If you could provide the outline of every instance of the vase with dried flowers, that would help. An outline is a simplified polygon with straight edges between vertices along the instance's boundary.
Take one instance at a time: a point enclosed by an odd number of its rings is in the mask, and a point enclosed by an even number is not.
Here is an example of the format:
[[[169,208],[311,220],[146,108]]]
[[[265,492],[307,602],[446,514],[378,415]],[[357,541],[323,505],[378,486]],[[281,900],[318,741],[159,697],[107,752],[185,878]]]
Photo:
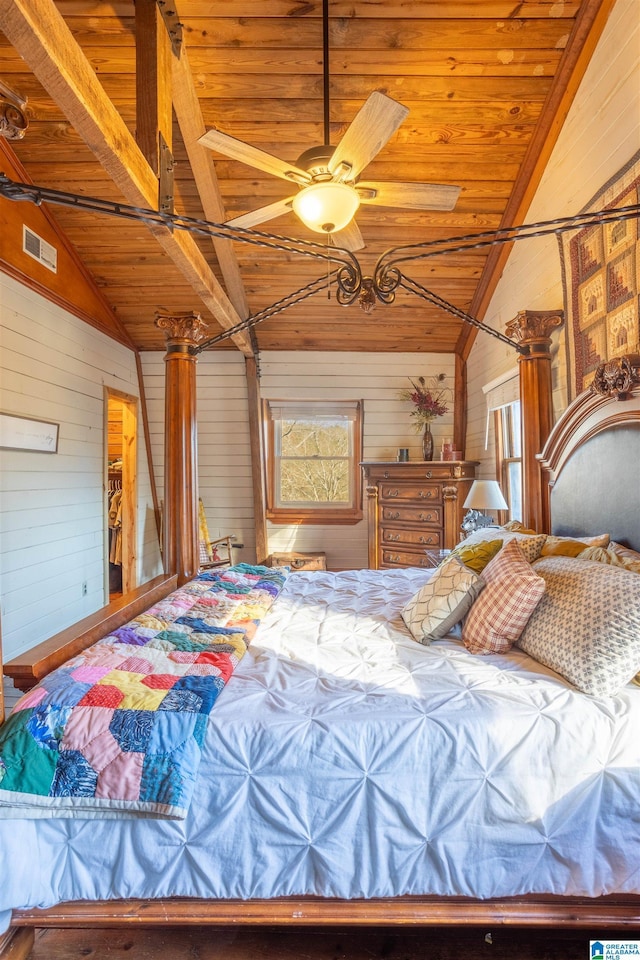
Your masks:
[[[418,432],[422,432],[423,460],[433,460],[434,442],[430,424],[437,418],[447,413],[448,409],[444,400],[447,394],[447,388],[444,384],[446,376],[443,372],[428,380],[421,376],[414,380],[410,378],[411,387],[401,391],[400,398],[413,404],[413,408],[410,414],[414,429]]]

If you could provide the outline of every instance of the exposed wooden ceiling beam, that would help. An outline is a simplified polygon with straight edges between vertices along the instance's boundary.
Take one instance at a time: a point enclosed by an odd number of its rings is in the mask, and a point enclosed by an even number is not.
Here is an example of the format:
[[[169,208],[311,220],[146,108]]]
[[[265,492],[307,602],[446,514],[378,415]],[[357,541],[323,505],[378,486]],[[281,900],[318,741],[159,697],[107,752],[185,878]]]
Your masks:
[[[179,57],[172,55],[172,75],[174,108],[196,185],[202,203],[205,219],[215,222],[224,222],[226,215],[211,151],[203,147],[198,141],[206,130],[189,63],[187,51],[183,42]],[[230,240],[213,239],[213,244],[229,296],[238,314],[244,319],[249,316],[249,309],[237,259]]]
[[[169,36],[155,0],[137,0],[135,7],[136,75],[136,141],[156,175],[160,175],[160,157],[159,138],[161,135],[168,149],[172,151],[172,94],[170,61],[172,54]]]
[[[92,68],[51,0],[0,0],[0,26],[8,39],[86,142],[102,166],[130,204],[153,209],[157,208],[157,179],[122,119],[104,92]],[[150,230],[191,286],[196,294],[224,329],[228,329],[242,320],[214,275],[191,235],[155,225],[148,225]],[[235,343],[245,356],[253,356],[250,334],[243,332],[232,337]]]

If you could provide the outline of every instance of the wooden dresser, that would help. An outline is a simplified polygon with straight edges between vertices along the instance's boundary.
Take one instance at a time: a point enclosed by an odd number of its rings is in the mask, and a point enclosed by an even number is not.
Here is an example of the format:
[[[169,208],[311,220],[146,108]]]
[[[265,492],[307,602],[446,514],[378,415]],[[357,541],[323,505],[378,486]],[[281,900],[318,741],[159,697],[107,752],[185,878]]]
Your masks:
[[[460,528],[464,512],[462,505],[475,476],[476,461],[429,461],[391,462],[371,461],[362,463],[367,507],[369,567],[373,569],[412,566],[430,566],[425,550],[442,548],[451,549],[459,542]]]

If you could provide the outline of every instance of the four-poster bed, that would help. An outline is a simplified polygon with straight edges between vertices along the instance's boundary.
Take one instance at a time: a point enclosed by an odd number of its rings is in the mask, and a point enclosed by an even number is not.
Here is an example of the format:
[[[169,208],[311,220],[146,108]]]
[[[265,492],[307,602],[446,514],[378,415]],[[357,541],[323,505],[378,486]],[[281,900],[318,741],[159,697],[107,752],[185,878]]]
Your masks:
[[[430,573],[417,570],[293,574],[212,715],[208,756],[199,776],[194,814],[154,835],[156,821],[110,821],[108,833],[100,820],[0,821],[0,843],[16,884],[0,906],[21,938],[21,928],[139,924],[506,924],[600,928],[631,927],[640,923],[640,888],[637,880],[639,759],[632,729],[610,724],[624,715],[635,731],[640,717],[640,688],[628,685],[612,697],[590,697],[519,650],[491,658],[471,657],[454,636],[424,649],[410,637],[399,616],[403,604]],[[640,370],[635,357],[598,382],[598,390],[579,396],[554,427],[541,458],[549,477],[551,532],[572,538],[607,533],[627,549],[640,551],[640,493],[636,465],[640,457]],[[549,763],[559,759],[543,741],[523,739],[526,760],[521,766],[511,732],[533,713],[572,744],[571,762],[537,771],[532,795],[525,783],[540,749]],[[498,809],[514,826],[497,844],[489,824]],[[314,763],[302,774],[285,750],[290,739],[300,756],[302,744]],[[100,871],[83,843],[82,833],[101,837]],[[366,745],[369,776],[356,783],[354,772]],[[306,609],[308,632],[288,616],[293,608]],[[389,655],[382,675],[374,669],[378,649]],[[229,731],[255,721],[242,742]],[[521,794],[507,776],[511,765],[523,781]],[[264,823],[278,820],[280,833],[270,840]],[[320,655],[324,643],[333,658],[330,669]],[[201,816],[204,805],[214,811],[216,824]],[[411,740],[420,748],[413,758],[404,753]],[[283,696],[289,684],[299,694],[292,702]],[[194,869],[188,881],[181,871],[186,860]],[[451,813],[442,820],[431,819],[444,807]],[[475,756],[476,772],[469,772],[467,755]],[[210,845],[221,845],[222,867]],[[273,895],[266,884],[269,876],[277,880]],[[469,798],[467,780],[479,787]],[[401,805],[390,802],[397,786]],[[386,832],[374,834],[378,817]],[[216,770],[228,770],[215,785]],[[344,699],[355,684],[356,698]],[[115,874],[104,874],[110,860]]]

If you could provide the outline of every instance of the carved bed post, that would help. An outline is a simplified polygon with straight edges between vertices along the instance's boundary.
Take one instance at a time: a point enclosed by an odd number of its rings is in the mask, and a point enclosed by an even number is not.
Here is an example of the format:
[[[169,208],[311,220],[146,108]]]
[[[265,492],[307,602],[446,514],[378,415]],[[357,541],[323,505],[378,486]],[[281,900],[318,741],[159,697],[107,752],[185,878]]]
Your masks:
[[[525,525],[541,532],[549,532],[550,520],[547,499],[543,494],[541,470],[537,456],[541,451],[553,425],[551,366],[551,332],[563,324],[563,311],[535,311],[523,310],[505,328],[506,335],[529,347],[528,354],[519,356],[520,392],[522,420],[522,449],[523,521]]]
[[[172,316],[156,314],[156,325],[165,332],[167,344],[165,380],[164,506],[163,529],[165,573],[177,574],[179,586],[196,575],[199,565],[198,529],[197,434],[196,401],[196,368],[197,358],[192,349],[205,337],[206,325],[198,314],[190,313]]]

